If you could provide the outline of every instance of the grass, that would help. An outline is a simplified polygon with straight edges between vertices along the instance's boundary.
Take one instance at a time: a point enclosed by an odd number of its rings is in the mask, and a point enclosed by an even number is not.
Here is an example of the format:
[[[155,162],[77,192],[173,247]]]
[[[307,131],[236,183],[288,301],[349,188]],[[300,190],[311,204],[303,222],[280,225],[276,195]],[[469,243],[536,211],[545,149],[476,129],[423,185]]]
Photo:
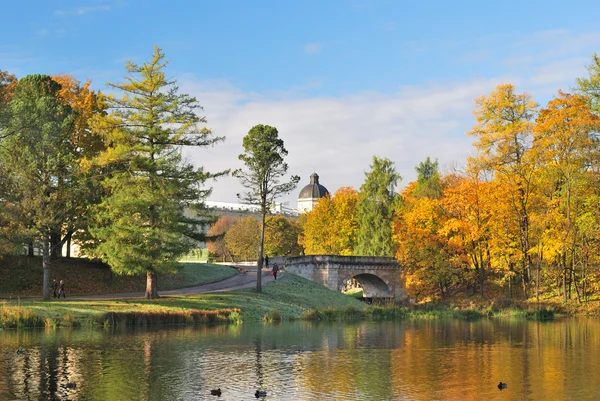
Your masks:
[[[202,294],[161,298],[157,300],[136,299],[97,301],[87,301],[65,300],[44,302],[40,301],[22,301],[18,304],[4,301],[0,306],[0,316],[11,316],[10,320],[0,318],[0,327],[17,327],[13,322],[25,311],[36,318],[23,324],[29,327],[45,327],[96,326],[129,325],[208,323],[224,321],[276,321],[302,318],[304,311],[326,305],[342,309],[351,305],[357,309],[363,308],[364,304],[356,299],[315,284],[310,281],[291,274],[285,274],[279,279],[264,286],[261,294],[252,289],[218,293]]]
[[[36,301],[0,302],[0,327],[72,327],[85,326],[100,327],[125,325],[144,326],[156,324],[175,325],[228,322],[259,321],[276,322],[286,320],[302,319],[332,321],[337,320],[367,320],[442,319],[446,318],[468,320],[490,317],[511,317],[535,320],[545,320],[554,318],[554,309],[546,307],[536,308],[532,305],[521,307],[510,306],[504,309],[484,305],[463,307],[449,304],[437,304],[414,306],[400,306],[391,304],[367,305],[354,297],[330,290],[313,282],[287,272],[277,280],[264,285],[262,293],[257,293],[253,288],[228,292],[167,297],[156,300],[133,299],[98,301],[78,301],[66,299],[46,302]]]
[[[107,265],[83,259],[62,259],[52,261],[50,269],[50,279],[65,279],[67,295],[131,292],[141,292],[145,290],[146,276],[118,276],[111,273]],[[42,277],[41,258],[37,257],[11,256],[0,256],[0,298],[38,296],[42,293]],[[183,268],[175,274],[158,276],[159,290],[165,290],[189,287],[215,282],[238,274],[237,270],[227,266],[199,263],[184,263]]]

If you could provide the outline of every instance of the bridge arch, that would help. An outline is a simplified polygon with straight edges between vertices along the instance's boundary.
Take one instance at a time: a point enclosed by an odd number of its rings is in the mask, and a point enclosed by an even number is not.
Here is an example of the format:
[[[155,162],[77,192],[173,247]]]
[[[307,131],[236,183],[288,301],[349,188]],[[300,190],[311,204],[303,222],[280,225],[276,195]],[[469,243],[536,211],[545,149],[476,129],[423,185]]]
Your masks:
[[[346,281],[353,278],[363,285],[363,298],[405,298],[406,294],[401,267],[394,258],[384,257],[343,256],[331,255],[307,255],[309,256],[286,257],[282,264],[285,270],[301,276],[327,287],[332,290],[341,291],[345,286]]]
[[[388,298],[392,297],[390,287],[386,281],[374,274],[368,273],[360,273],[352,276],[350,279],[353,279],[359,282],[362,287],[363,291],[363,298]]]

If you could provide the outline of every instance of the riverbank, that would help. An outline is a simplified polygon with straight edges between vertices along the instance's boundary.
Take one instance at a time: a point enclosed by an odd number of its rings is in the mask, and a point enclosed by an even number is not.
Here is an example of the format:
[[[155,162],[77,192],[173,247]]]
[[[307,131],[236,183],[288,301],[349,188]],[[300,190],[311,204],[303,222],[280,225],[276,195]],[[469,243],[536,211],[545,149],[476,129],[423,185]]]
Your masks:
[[[262,294],[250,289],[214,293],[164,297],[157,300],[134,299],[112,300],[69,300],[2,302],[0,306],[0,327],[7,328],[32,327],[97,327],[120,326],[143,326],[159,324],[173,325],[257,321],[275,321],[300,319],[315,320],[382,320],[405,319],[477,319],[491,317],[512,317],[537,320],[553,319],[556,311],[550,306],[540,306],[529,304],[513,305],[502,309],[487,305],[463,307],[447,304],[413,306],[383,305],[367,305],[354,297],[333,291],[287,272],[279,279],[264,285]]]

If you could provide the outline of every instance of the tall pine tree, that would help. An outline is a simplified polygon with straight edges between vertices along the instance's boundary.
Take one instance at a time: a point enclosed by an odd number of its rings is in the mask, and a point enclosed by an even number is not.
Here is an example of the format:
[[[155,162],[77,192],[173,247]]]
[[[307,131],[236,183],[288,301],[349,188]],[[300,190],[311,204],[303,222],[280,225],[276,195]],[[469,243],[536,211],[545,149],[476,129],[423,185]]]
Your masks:
[[[387,159],[374,156],[371,171],[367,172],[365,181],[361,187],[358,197],[357,209],[358,223],[356,255],[367,256],[386,256],[393,257],[395,253],[395,246],[392,239],[392,220],[395,209],[399,206],[400,198],[395,191],[396,184],[403,178],[395,170],[393,163]]]
[[[96,250],[116,273],[126,275],[147,274],[146,298],[158,298],[157,276],[162,273],[173,272],[181,266],[177,260],[194,246],[193,239],[202,239],[198,226],[207,222],[197,218],[188,217],[183,213],[186,207],[201,207],[205,198],[211,192],[203,187],[206,180],[226,173],[212,174],[183,161],[181,153],[182,147],[206,147],[221,141],[222,137],[213,137],[210,130],[201,125],[207,121],[195,113],[200,109],[196,99],[185,94],[180,94],[175,81],[166,78],[164,70],[167,64],[161,49],[156,47],[151,61],[142,65],[127,62],[128,75],[123,84],[109,84],[113,88],[125,93],[122,98],[108,97],[109,114],[97,120],[95,126],[105,137],[107,148],[98,158],[98,164],[112,167],[104,185],[107,195],[99,207],[96,220],[90,232],[100,242]]]

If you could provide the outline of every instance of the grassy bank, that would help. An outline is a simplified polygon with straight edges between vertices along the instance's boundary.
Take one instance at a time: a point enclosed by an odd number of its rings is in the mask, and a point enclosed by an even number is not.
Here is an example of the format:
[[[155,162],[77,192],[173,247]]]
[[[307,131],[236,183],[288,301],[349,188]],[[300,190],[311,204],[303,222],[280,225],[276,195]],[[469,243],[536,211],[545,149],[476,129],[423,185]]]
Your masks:
[[[156,300],[141,299],[112,301],[79,301],[64,299],[45,302],[38,301],[4,302],[0,305],[0,327],[17,327],[96,326],[125,324],[130,325],[141,325],[157,323],[171,323],[175,324],[199,322],[203,320],[188,317],[195,314],[217,315],[217,318],[206,317],[218,321],[257,321],[277,310],[283,320],[301,318],[305,310],[325,305],[337,308],[344,308],[350,305],[360,308],[365,307],[363,303],[355,299],[317,285],[312,282],[290,274],[286,274],[276,281],[265,286],[262,293],[257,293],[253,290],[242,290],[223,293],[203,294],[187,296],[166,297]],[[159,316],[164,316],[163,322]]]
[[[68,259],[62,258],[52,262],[50,272],[50,279],[65,280],[67,295],[131,292],[141,292],[145,290],[146,276],[119,276],[112,274],[108,266],[102,263],[76,258]],[[9,298],[34,296],[39,297],[42,292],[42,277],[41,258],[37,257],[11,256],[0,256],[0,297]],[[159,276],[159,289],[166,290],[195,286],[219,281],[237,274],[237,270],[227,266],[199,263],[185,263],[182,270],[175,274]]]
[[[264,286],[262,294],[250,289],[227,292],[186,296],[167,297],[156,300],[141,299],[113,301],[77,301],[65,300],[45,302],[29,301],[17,303],[4,301],[0,306],[0,327],[69,327],[86,326],[95,327],[128,325],[141,326],[156,324],[187,324],[268,320],[272,321],[300,319],[323,320],[382,320],[405,319],[435,319],[448,318],[469,320],[490,317],[512,317],[541,320],[554,318],[554,311],[550,308],[509,308],[500,310],[489,308],[461,308],[449,305],[423,306],[367,305],[353,297],[329,290],[310,281],[288,273],[279,279]]]

